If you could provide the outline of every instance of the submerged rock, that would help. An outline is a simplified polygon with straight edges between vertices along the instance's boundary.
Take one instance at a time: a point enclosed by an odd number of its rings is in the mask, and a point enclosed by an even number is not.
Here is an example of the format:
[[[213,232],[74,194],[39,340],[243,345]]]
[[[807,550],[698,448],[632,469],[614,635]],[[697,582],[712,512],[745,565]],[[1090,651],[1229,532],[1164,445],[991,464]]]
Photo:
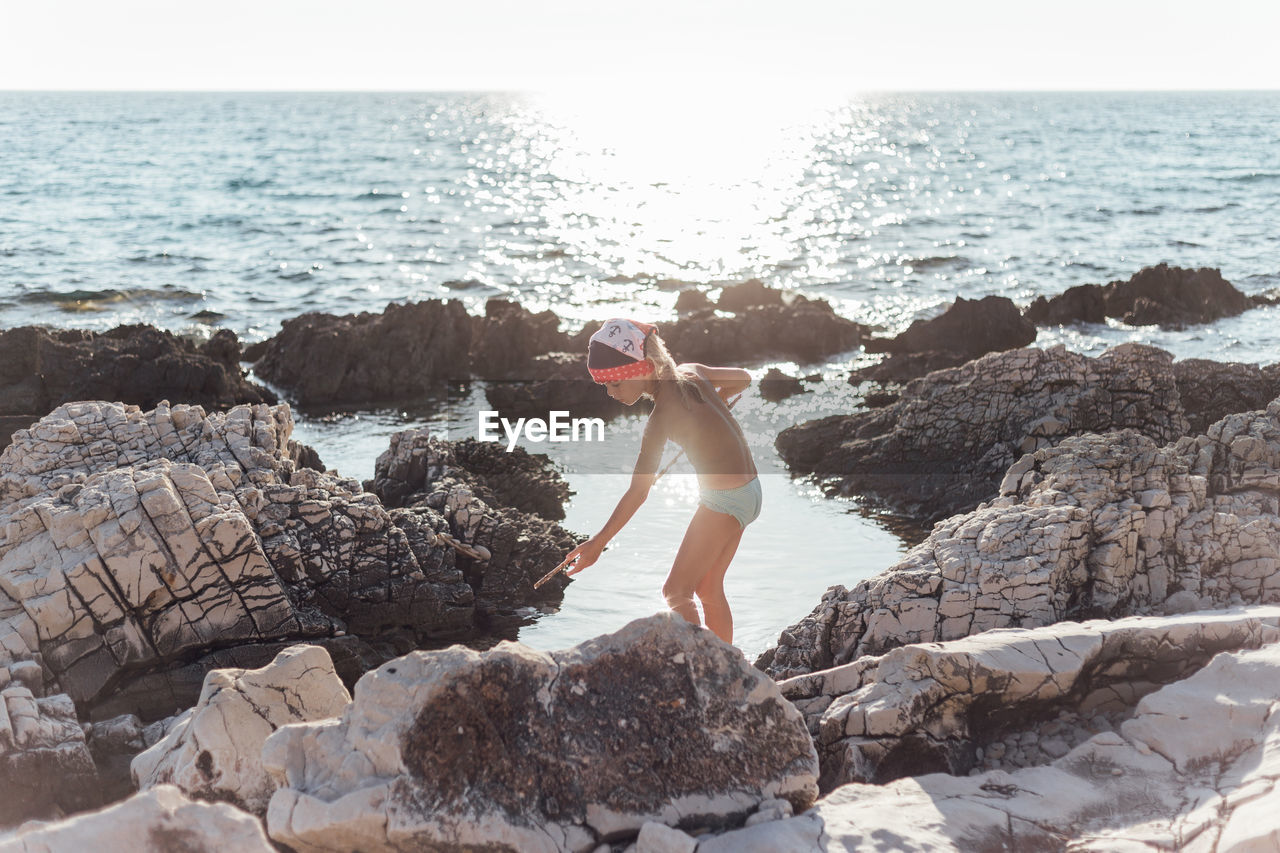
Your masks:
[[[131,771],[137,790],[144,791],[161,784],[175,784],[190,798],[227,803],[263,816],[274,787],[259,760],[265,738],[284,725],[339,716],[351,699],[335,671],[328,655],[321,647],[300,645],[282,651],[268,666],[255,670],[213,670],[207,674],[199,701],[169,726],[164,737],[132,760]]]
[[[945,641],[996,628],[1037,626],[1070,619],[1164,613],[1280,600],[1280,403],[1277,399],[1265,411],[1232,415],[1211,426],[1205,434],[1163,446],[1132,430],[1103,435],[1085,434],[1022,457],[1006,474],[997,499],[936,525],[929,537],[892,568],[850,589],[831,587],[811,615],[782,633],[777,646],[757,662],[773,675],[784,678],[824,669],[911,643]]]
[[[1187,269],[1162,264],[1141,269],[1127,281],[1113,281],[1104,286],[1091,284],[1074,287],[1050,300],[1039,296],[1026,311],[1027,319],[1038,325],[1058,325],[1076,322],[1102,323],[1107,317],[1119,319],[1130,325],[1157,325],[1174,328],[1214,321],[1221,318],[1237,315],[1264,302],[1245,295],[1224,279],[1219,270],[1213,268]]]
[[[1111,730],[1131,713],[1140,698],[1165,684],[1188,677],[1220,652],[1254,648],[1280,640],[1280,606],[1261,606],[1163,617],[1135,617],[1114,621],[1065,622],[1033,629],[991,631],[939,644],[910,645],[781,683],[782,693],[799,707],[817,741],[824,792],[848,782],[884,783],[900,777],[940,772],[962,775],[983,766],[989,754],[1004,770],[1050,762],[1100,730]]]
[[[280,785],[267,810],[271,838],[301,853],[338,848],[370,851],[402,849],[593,850],[599,842],[634,836],[646,822],[655,821],[693,831],[738,823],[766,799],[785,798],[798,810],[811,804],[816,793],[816,756],[800,716],[766,677],[750,668],[733,648],[672,614],[661,614],[565,651],[546,653],[507,643],[483,655],[457,646],[443,652],[415,652],[363,677],[355,691],[355,701],[336,723],[289,725],[268,738],[262,760]]]
[[[996,495],[1002,474],[1022,455],[1083,433],[1132,428],[1165,443],[1188,431],[1169,354],[1152,347],[1125,343],[1094,359],[1058,348],[1049,350],[1025,349],[989,355],[958,368],[935,372],[906,386],[897,402],[875,411],[828,417],[786,429],[777,437],[776,446],[793,473],[817,475],[832,493],[871,495],[902,515],[933,521],[969,509]]]
[[[788,375],[776,368],[770,368],[761,379],[758,386],[760,395],[763,399],[772,402],[778,402],[791,396],[805,392],[803,383],[797,378]]]
[[[204,851],[235,851],[239,853],[275,853],[258,820],[230,805],[191,802],[176,787],[165,785],[134,796],[111,807],[52,823],[28,823],[19,828],[13,836],[0,839],[0,853],[82,853],[86,851],[135,851],[139,853],[200,853]]]

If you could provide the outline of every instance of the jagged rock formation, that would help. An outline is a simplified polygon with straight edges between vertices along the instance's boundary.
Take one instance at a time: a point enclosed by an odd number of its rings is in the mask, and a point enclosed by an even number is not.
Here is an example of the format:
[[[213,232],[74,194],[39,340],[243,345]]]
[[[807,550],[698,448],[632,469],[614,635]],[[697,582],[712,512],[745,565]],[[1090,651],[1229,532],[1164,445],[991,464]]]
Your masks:
[[[498,379],[518,375],[535,355],[566,348],[567,337],[558,331],[559,319],[549,310],[536,314],[504,300],[489,300],[484,318],[471,317],[461,302],[432,300],[418,303],[390,304],[382,314],[333,315],[313,312],[283,322],[282,331],[259,348],[255,371],[267,380],[287,388],[301,405],[344,404],[422,397],[441,389],[446,381],[475,377]]]
[[[215,802],[228,802],[262,817],[275,787],[260,763],[261,748],[267,737],[284,725],[337,717],[350,701],[350,695],[339,679],[325,650],[318,646],[297,645],[282,652],[268,666],[254,670],[213,670],[207,674],[199,701],[170,725],[164,737],[132,760],[131,771],[137,790],[144,791],[162,784],[175,783],[188,797]]]
[[[392,515],[405,528],[411,525],[401,514],[425,512],[443,518],[447,525],[439,530],[482,549],[490,556],[482,564],[460,553],[457,562],[476,594],[476,609],[496,631],[520,622],[519,608],[530,604],[558,602],[570,580],[562,573],[535,591],[533,584],[580,541],[549,518],[563,518],[562,503],[570,494],[566,484],[545,458],[519,450],[509,454],[499,445],[469,439],[453,442],[431,437],[428,430],[409,430],[394,434],[388,450],[379,456],[369,488],[391,504],[409,507]]]
[[[962,853],[978,850],[1185,851],[1192,853],[1275,850],[1280,843],[1275,806],[1280,780],[1280,763],[1274,746],[1280,739],[1280,707],[1275,686],[1280,677],[1280,644],[1273,642],[1257,650],[1220,654],[1197,673],[1145,696],[1117,731],[1098,734],[1046,766],[1007,771],[994,770],[967,777],[936,774],[879,785],[851,784],[838,788],[801,817],[744,829],[700,843],[702,853],[763,850],[781,853],[848,850],[871,851],[929,850]]]
[[[1023,457],[1006,474],[998,497],[971,513],[937,524],[928,538],[891,569],[852,588],[831,587],[811,615],[782,633],[778,645],[757,663],[781,679],[833,666],[910,643],[950,640],[1000,627],[1027,627],[1074,619],[1174,612],[1280,600],[1280,403],[1277,399],[1265,411],[1230,415],[1201,435],[1163,446],[1132,430],[1075,437]]]
[[[338,722],[283,727],[265,742],[263,763],[280,784],[266,818],[271,839],[301,853],[341,848],[373,851],[440,846],[528,851],[591,850],[601,841],[628,837],[651,820],[688,829],[732,825],[770,798],[785,798],[797,809],[810,806],[816,793],[816,755],[798,712],[780,696],[776,685],[742,661],[736,650],[672,614],[660,614],[565,651],[546,653],[507,643],[483,655],[458,647],[434,653],[415,652],[367,674],[356,687],[355,700]]]
[[[555,352],[533,357],[524,366],[521,379],[490,381],[485,386],[486,399],[493,408],[509,419],[524,417],[547,418],[550,411],[568,411],[575,417],[597,417],[609,419],[630,411],[645,412],[648,405],[644,400],[630,408],[608,396],[603,387],[595,383],[586,371],[586,345],[585,339],[579,352]]]
[[[36,680],[23,675],[27,683],[16,678],[0,691],[0,826],[12,825],[30,817],[40,817],[97,806],[101,801],[98,785],[98,774],[71,701],[64,695],[45,697],[38,685],[35,692],[27,684]],[[15,669],[23,669],[22,664],[0,671],[7,677]]]
[[[407,430],[391,435],[389,448],[376,459],[374,478],[364,484],[366,489],[377,495],[387,508],[410,506],[425,500],[443,480],[469,487],[481,499],[492,506],[508,507],[554,520],[564,519],[564,504],[572,494],[563,478],[545,455],[533,454],[518,446],[508,453],[503,444],[467,439],[452,441],[431,438],[428,430]]]
[[[901,514],[931,521],[968,510],[996,494],[996,488],[1008,467],[1023,455],[1077,434],[1132,428],[1164,443],[1186,433],[1187,423],[1182,410],[1168,352],[1137,344],[1124,344],[1094,359],[1056,347],[1050,350],[1024,349],[989,355],[960,367],[934,373],[908,385],[897,402],[874,411],[828,417],[783,430],[775,445],[794,473],[819,475],[830,492],[871,495]]]
[[[54,330],[29,326],[0,331],[0,415],[8,419],[0,433],[0,449],[7,445],[12,432],[26,427],[64,402],[89,399],[117,400],[150,408],[167,399],[212,408],[224,408],[243,403],[276,402],[273,392],[246,380],[239,366],[240,345],[233,331],[221,330],[202,346],[147,325],[122,326],[104,333],[81,330]]]
[[[998,352],[1027,346],[1036,340],[1037,333],[1035,325],[1023,317],[1016,305],[1008,297],[988,296],[977,301],[959,297],[942,315],[926,320],[917,320],[906,330],[891,340],[872,339],[865,342],[867,352],[885,352],[891,354],[884,362],[853,374],[855,380],[904,381],[937,369],[955,366],[990,352]]]
[[[295,466],[300,450],[289,438],[292,426],[288,407],[242,407],[208,416],[198,407],[162,405],[149,412],[118,404],[78,403],[61,407],[30,430],[18,433],[0,464],[0,663],[40,659],[50,686],[69,695],[84,714],[159,716],[192,704],[208,665],[262,665],[262,658],[231,651],[316,638],[350,661],[378,656],[346,634],[366,639],[403,631],[420,641],[469,635],[475,631],[475,594],[457,566],[454,549],[438,537],[450,523],[431,509],[401,510],[394,521],[374,495],[362,491],[357,483]]]
[[[1169,266],[1163,263],[1139,271],[1126,281],[1113,281],[1105,285],[1088,284],[1074,287],[1050,299],[1039,297],[1027,308],[1026,318],[1037,325],[1061,325],[1076,322],[1102,323],[1110,316],[1130,325],[1157,325],[1174,328],[1208,322],[1239,314],[1267,301],[1246,296],[1224,279],[1217,268],[1189,269]]]
[[[817,741],[822,771],[820,785],[825,792],[847,782],[884,783],[903,776],[940,772],[962,775],[983,765],[1011,769],[1059,758],[1094,733],[1090,728],[1109,731],[1130,714],[1140,698],[1163,685],[1189,676],[1220,652],[1254,648],[1280,640],[1280,606],[1260,606],[1165,617],[1133,617],[1116,621],[1065,622],[1029,630],[996,630],[940,644],[910,645],[781,683],[782,693],[799,707]]]
[[[13,836],[0,839],[0,853],[83,853],[87,851],[137,851],[141,853],[199,853],[203,851],[235,851],[239,853],[275,853],[258,820],[228,804],[190,802],[175,786],[159,786],[108,808],[53,823],[31,823],[21,826]]]

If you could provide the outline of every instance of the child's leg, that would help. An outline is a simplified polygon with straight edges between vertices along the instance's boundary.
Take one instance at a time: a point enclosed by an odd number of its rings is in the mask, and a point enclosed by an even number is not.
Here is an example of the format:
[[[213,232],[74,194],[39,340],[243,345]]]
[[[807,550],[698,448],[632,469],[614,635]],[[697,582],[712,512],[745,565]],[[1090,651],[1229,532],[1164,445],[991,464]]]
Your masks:
[[[733,631],[733,619],[724,589],[724,579],[728,568],[735,554],[744,531],[739,527],[736,533],[724,546],[712,567],[704,576],[695,591],[701,603],[706,627],[727,643],[732,643]]]
[[[663,587],[663,594],[669,606],[692,624],[702,624],[692,597],[705,575],[716,566],[727,541],[731,538],[740,538],[742,528],[734,517],[699,505],[681,544],[668,578]]]

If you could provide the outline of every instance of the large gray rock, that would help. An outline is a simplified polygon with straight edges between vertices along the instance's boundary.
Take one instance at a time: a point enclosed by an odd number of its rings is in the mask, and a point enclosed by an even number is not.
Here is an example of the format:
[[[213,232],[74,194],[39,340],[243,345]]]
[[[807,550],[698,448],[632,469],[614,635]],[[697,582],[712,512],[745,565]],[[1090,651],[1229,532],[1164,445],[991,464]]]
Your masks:
[[[78,403],[61,407],[30,430],[19,432],[0,462],[0,664],[40,658],[49,682],[72,697],[84,714],[110,702],[109,715],[133,712],[151,718],[194,703],[200,677],[157,689],[153,675],[233,648],[316,638],[340,645],[345,633],[368,637],[407,629],[420,638],[463,636],[474,632],[474,593],[455,563],[451,546],[431,539],[431,523],[445,528],[444,518],[424,510],[413,540],[359,484],[296,466],[297,445],[289,440],[292,424],[287,407],[243,407],[207,416],[200,407],[161,406],[149,412],[118,404]]]
[[[1145,694],[1198,671],[1216,654],[1280,641],[1280,606],[1257,606],[1163,617],[1132,617],[1116,621],[1064,622],[1038,628],[994,630],[949,642],[910,645],[781,683],[783,694],[800,708],[817,740],[824,792],[847,782],[881,782],[938,771],[960,776],[978,767],[1011,769],[1050,762],[1098,731],[1113,730]]]
[[[191,802],[175,787],[166,785],[141,793],[111,807],[52,823],[31,822],[20,827],[14,835],[0,839],[0,853],[83,853],[89,851],[144,853],[213,853],[217,851],[235,851],[239,853],[275,853],[258,820],[230,805]]]
[[[1280,600],[1280,403],[1278,399],[1264,411],[1228,416],[1203,434],[1163,446],[1133,431],[1075,437],[1023,457],[1005,474],[1000,496],[970,513],[945,520],[897,565],[851,589],[831,587],[811,615],[782,633],[777,646],[757,662],[780,679],[824,669],[910,643],[951,640],[995,628],[1045,625],[1062,620],[1172,612]]]
[[[297,851],[429,849],[448,850],[589,851],[602,841],[634,836],[648,820],[693,830],[739,823],[764,800],[784,797],[797,809],[809,806],[816,794],[817,759],[803,721],[770,680],[748,666],[734,648],[672,614],[660,614],[565,651],[547,653],[508,643],[482,655],[458,646],[442,652],[416,652],[380,667],[357,683],[354,702],[337,722],[285,726],[267,740],[262,761],[280,784],[266,815],[271,838]]]
[[[131,771],[137,790],[146,790],[162,784],[175,783],[188,797],[217,802],[229,802],[247,811],[262,815],[275,788],[260,762],[264,740],[283,725],[337,717],[350,701],[350,695],[335,672],[329,656],[322,647],[298,645],[281,652],[269,666],[254,670],[213,670],[207,674],[199,701],[170,725],[164,737],[132,760]]]
[[[1094,359],[1058,347],[1050,350],[1023,349],[989,355],[956,368],[934,372],[908,385],[897,402],[876,411],[828,417],[784,430],[776,440],[777,449],[794,473],[818,475],[830,492],[865,495],[881,501],[900,514],[933,521],[975,507],[979,502],[996,496],[999,481],[1010,465],[1023,455],[1077,434],[1132,428],[1163,443],[1187,433],[1187,422],[1180,403],[1170,354],[1151,347],[1125,343]]]

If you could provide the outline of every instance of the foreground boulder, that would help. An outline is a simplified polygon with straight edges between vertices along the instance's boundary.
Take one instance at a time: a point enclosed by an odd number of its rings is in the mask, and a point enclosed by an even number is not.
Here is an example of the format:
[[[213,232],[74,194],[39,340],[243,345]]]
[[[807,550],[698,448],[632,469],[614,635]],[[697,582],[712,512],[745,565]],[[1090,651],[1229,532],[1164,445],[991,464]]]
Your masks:
[[[1117,728],[1143,696],[1165,684],[1191,676],[1218,653],[1258,647],[1280,640],[1280,606],[1260,606],[1162,617],[1133,617],[1116,621],[1065,622],[1033,629],[991,631],[939,644],[910,645],[781,683],[783,693],[801,709],[818,743],[824,792],[848,782],[883,783],[902,776],[941,772],[962,775],[974,769],[1014,768],[1049,763],[1096,733]]]
[[[19,828],[14,835],[0,839],[0,853],[82,853],[86,851],[135,851],[139,853],[199,853],[203,851],[233,851],[247,853],[275,853],[259,821],[230,805],[191,802],[176,787],[165,785],[137,795],[108,808],[53,823],[30,823]]]
[[[778,645],[757,662],[777,677],[785,678],[846,663],[905,644],[951,640],[996,628],[1040,626],[1064,620],[1160,613],[1280,601],[1280,520],[1275,497],[1280,488],[1280,399],[1263,411],[1232,415],[1213,425],[1205,434],[1162,446],[1135,431],[1079,436],[1023,457],[1007,471],[998,499],[936,525],[927,539],[890,570],[850,588],[831,587],[813,613],[781,634]]]
[[[274,787],[259,760],[265,738],[284,725],[319,720],[339,716],[351,698],[335,671],[328,654],[322,647],[298,645],[281,652],[270,665],[256,670],[212,670],[206,677],[199,702],[172,723],[164,737],[133,760],[131,770],[137,790],[144,791],[161,784],[174,783],[190,798],[227,803],[263,816]]]
[[[280,784],[266,815],[271,839],[301,853],[324,850],[473,849],[525,851],[592,850],[600,841],[633,837],[648,820],[692,830],[736,824],[765,800],[783,797],[798,809],[808,807],[816,795],[817,758],[802,719],[769,679],[751,669],[733,648],[670,613],[635,621],[620,631],[561,652],[539,652],[517,644],[503,644],[483,655],[457,646],[443,652],[417,652],[384,665],[358,682],[354,701],[338,722],[288,726],[267,739],[262,761]]]
[[[19,432],[0,458],[0,530],[0,663],[39,659],[51,689],[69,694],[82,713],[103,717],[131,713],[150,720],[194,704],[204,671],[215,666],[260,666],[291,642],[314,639],[355,662],[377,657],[363,641],[404,633],[414,643],[473,635],[477,629],[474,591],[457,565],[454,548],[441,537],[450,523],[435,510],[401,511],[397,520],[357,483],[296,466],[302,450],[289,438],[293,426],[287,407],[242,407],[209,416],[199,407],[161,406],[147,413],[121,404],[79,403],[61,407],[30,430]]]
[[[164,399],[219,409],[243,403],[276,402],[272,392],[245,379],[239,365],[240,346],[235,334],[222,329],[202,346],[147,325],[120,326],[105,333],[25,327],[0,331],[0,416],[17,419],[0,432],[0,448],[7,444],[11,433],[30,424],[63,403],[87,399],[113,399],[151,409]]]
[[[1004,473],[1019,457],[1077,434],[1132,428],[1162,443],[1187,433],[1187,422],[1181,407],[1170,355],[1160,349],[1125,343],[1094,359],[1057,347],[1050,350],[1024,349],[989,355],[958,368],[933,373],[908,385],[897,402],[875,411],[833,416],[786,429],[777,437],[776,446],[793,473],[818,475],[830,492],[873,496],[899,514],[930,521],[970,509],[994,495]]]
[[[1209,322],[1225,317],[1234,316],[1265,302],[1245,295],[1224,279],[1217,268],[1189,269],[1169,266],[1163,263],[1139,271],[1126,281],[1113,281],[1104,286],[1092,284],[1078,286],[1050,299],[1038,297],[1026,311],[1027,319],[1038,325],[1061,325],[1076,322],[1102,323],[1107,318],[1118,319],[1129,325],[1157,325],[1174,328]]]

